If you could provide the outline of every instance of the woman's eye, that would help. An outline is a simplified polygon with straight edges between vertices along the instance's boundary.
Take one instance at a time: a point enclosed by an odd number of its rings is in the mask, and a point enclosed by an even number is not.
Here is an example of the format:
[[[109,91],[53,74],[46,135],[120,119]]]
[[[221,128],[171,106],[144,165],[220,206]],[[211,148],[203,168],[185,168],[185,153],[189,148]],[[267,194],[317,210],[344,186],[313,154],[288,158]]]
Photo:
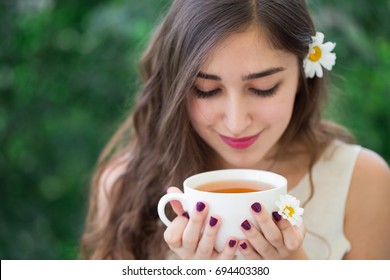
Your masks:
[[[193,88],[195,93],[198,98],[207,98],[211,97],[215,95],[219,92],[219,89],[209,90],[211,91],[205,91],[201,90],[196,87]]]
[[[253,93],[259,96],[266,97],[267,97],[271,96],[275,94],[279,86],[279,84],[276,84],[275,86],[269,89],[263,90],[261,90],[253,88],[248,89]]]

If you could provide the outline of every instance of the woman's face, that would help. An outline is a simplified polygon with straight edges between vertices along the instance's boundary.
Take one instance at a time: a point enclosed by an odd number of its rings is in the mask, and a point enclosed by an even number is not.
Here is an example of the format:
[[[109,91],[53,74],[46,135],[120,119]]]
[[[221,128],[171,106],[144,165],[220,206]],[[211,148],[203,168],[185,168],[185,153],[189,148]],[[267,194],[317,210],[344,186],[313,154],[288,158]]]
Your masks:
[[[276,144],[286,129],[291,119],[299,78],[298,58],[293,54],[273,49],[262,35],[254,28],[242,33],[237,33],[222,41],[206,62],[201,68],[199,74],[196,78],[192,94],[187,103],[187,108],[193,127],[199,135],[218,155],[217,162],[221,168],[266,168],[268,164],[266,158],[275,152]]]

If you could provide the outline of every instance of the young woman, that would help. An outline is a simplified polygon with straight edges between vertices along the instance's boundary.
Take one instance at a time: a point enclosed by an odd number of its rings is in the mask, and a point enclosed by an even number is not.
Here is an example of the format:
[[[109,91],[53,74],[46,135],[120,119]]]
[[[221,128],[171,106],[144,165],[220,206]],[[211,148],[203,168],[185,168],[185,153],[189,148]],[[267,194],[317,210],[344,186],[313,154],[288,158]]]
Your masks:
[[[166,17],[158,28],[141,60],[141,74],[144,81],[134,109],[102,153],[92,185],[90,205],[86,227],[82,242],[83,255],[87,258],[104,259],[162,259],[166,258],[199,259],[232,259],[238,249],[246,259],[390,259],[390,224],[386,222],[390,214],[390,171],[385,161],[375,153],[352,143],[352,136],[338,125],[322,120],[321,115],[327,96],[324,68],[330,70],[334,64],[333,43],[323,43],[323,34],[316,32],[304,0],[177,0],[173,2]],[[246,240],[229,239],[223,252],[214,251],[214,239],[221,221],[206,222],[207,204],[201,203],[189,213],[184,213],[179,203],[172,203],[174,222],[167,228],[159,221],[156,209],[159,198],[167,191],[179,191],[184,179],[196,173],[224,168],[247,168],[273,171],[287,177],[289,193],[298,198],[305,208],[303,224],[295,227],[277,215],[271,215],[258,204],[251,209],[258,226],[242,225]],[[200,229],[206,223],[203,235]]]

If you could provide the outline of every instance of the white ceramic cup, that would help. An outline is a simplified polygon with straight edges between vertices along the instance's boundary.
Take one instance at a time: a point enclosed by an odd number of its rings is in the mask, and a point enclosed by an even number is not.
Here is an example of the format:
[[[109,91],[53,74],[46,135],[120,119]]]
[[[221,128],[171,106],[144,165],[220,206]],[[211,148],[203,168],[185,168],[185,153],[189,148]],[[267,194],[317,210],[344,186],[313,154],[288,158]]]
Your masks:
[[[186,179],[183,184],[184,189],[184,193],[173,193],[165,194],[160,200],[158,204],[158,214],[162,222],[168,226],[171,222],[167,217],[165,213],[165,207],[168,202],[174,200],[180,201],[185,211],[189,213],[195,206],[197,202],[205,202],[208,206],[208,216],[205,223],[209,221],[210,216],[214,215],[219,217],[221,224],[216,240],[215,249],[220,253],[224,248],[226,243],[231,237],[235,237],[239,239],[245,239],[244,235],[241,231],[241,223],[246,220],[251,221],[255,226],[256,224],[251,213],[251,205],[258,201],[270,214],[277,209],[275,202],[279,199],[280,195],[286,194],[287,190],[287,180],[282,176],[272,172],[247,169],[225,169],[196,174]],[[230,180],[245,180],[256,181],[266,184],[272,188],[256,192],[236,193],[219,193],[196,190],[195,188],[204,184],[217,181],[227,181]]]

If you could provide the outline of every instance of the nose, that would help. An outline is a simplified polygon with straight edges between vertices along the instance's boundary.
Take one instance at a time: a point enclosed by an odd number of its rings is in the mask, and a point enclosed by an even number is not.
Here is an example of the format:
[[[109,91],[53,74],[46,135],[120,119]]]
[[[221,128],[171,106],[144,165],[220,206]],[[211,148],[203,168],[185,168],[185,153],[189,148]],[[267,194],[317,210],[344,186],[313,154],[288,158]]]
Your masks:
[[[225,126],[232,135],[236,137],[242,136],[245,134],[245,130],[249,127],[252,121],[252,117],[250,111],[250,105],[245,98],[240,95],[232,96],[227,99],[225,105],[223,118]]]

